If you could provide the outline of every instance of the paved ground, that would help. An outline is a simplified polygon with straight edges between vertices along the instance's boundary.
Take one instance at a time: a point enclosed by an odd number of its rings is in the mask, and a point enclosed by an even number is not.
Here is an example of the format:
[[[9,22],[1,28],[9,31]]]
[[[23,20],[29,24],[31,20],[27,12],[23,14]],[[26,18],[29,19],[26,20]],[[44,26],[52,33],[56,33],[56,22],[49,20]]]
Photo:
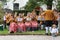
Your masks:
[[[60,36],[56,37],[48,36],[44,36],[36,35],[32,36],[34,35],[17,35],[19,36],[15,35],[9,36],[10,35],[6,36],[0,36],[0,40],[60,40]]]

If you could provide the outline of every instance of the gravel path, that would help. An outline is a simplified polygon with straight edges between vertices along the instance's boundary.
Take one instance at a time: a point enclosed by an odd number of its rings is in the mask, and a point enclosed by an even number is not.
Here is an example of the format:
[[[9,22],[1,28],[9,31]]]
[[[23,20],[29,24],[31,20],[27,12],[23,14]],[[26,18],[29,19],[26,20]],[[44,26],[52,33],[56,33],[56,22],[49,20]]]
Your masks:
[[[60,40],[60,36],[56,37],[49,36],[45,36],[35,35],[14,35],[10,36],[12,35],[9,35],[5,36],[0,36],[0,40]]]

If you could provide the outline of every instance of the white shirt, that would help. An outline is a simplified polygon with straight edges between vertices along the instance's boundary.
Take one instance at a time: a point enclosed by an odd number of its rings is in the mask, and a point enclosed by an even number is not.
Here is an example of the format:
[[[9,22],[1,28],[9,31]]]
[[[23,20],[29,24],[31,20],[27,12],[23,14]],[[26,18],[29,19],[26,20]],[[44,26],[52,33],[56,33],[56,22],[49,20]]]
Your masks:
[[[31,18],[26,18],[27,21],[31,21]]]
[[[58,29],[57,28],[53,29],[55,28],[52,28],[51,33],[58,33]]]
[[[37,20],[41,20],[40,16],[38,16]]]
[[[58,17],[57,20],[60,21],[60,17]]]
[[[42,16],[42,19],[39,15],[37,19],[38,20],[42,20],[43,22],[44,18]]]
[[[18,21],[22,21],[24,19],[22,18],[17,18]]]
[[[3,19],[6,20],[6,16],[4,16]]]

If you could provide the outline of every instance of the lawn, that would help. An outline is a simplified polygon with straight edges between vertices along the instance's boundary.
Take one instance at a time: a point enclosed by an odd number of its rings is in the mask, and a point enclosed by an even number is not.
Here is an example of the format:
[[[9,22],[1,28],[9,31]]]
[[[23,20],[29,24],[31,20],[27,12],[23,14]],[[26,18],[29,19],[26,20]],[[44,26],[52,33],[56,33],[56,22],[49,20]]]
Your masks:
[[[24,35],[22,34],[26,35],[28,34],[29,35],[37,34],[38,35],[44,35],[45,34],[45,30],[37,30],[39,31],[30,32],[32,31],[28,32],[30,31],[20,33],[18,32],[13,34],[17,34]],[[7,29],[4,29],[4,31],[0,31],[0,35],[3,34],[1,35],[5,35],[9,34]]]
[[[0,35],[45,35],[45,30],[40,30],[32,32],[30,31],[20,33],[18,32],[13,34],[9,34],[7,29],[4,29],[4,31],[0,31]],[[60,33],[59,34],[60,36]]]

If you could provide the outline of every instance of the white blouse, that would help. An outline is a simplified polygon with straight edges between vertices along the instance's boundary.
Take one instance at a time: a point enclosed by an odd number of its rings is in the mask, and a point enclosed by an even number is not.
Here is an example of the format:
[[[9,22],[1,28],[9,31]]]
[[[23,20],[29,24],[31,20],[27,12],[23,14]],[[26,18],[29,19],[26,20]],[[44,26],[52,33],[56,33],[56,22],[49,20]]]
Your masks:
[[[6,16],[4,16],[3,19],[6,20]]]
[[[58,28],[54,28],[56,29],[52,28],[51,33],[58,33]]]
[[[22,21],[24,19],[22,18],[17,18],[17,21]]]
[[[27,21],[31,21],[31,18],[26,18]]]
[[[38,20],[42,20],[43,22],[44,18],[42,16],[42,19],[39,15],[37,19]]]

